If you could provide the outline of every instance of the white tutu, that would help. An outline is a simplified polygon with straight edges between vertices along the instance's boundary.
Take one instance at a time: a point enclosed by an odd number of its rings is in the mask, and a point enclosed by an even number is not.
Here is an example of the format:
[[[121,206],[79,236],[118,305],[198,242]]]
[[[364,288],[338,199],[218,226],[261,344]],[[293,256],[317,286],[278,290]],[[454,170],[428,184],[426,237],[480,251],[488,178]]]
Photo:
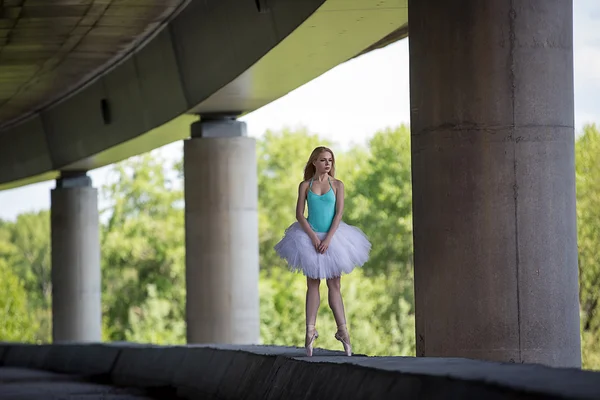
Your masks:
[[[329,246],[324,254],[318,253],[314,247],[310,238],[297,221],[285,230],[285,234],[281,241],[275,246],[275,250],[280,257],[287,261],[289,267],[292,271],[301,272],[308,277],[315,279],[328,279],[338,277],[345,273],[350,273],[355,267],[364,265],[369,257],[371,245],[364,233],[359,229],[341,221],[332,238]],[[321,240],[325,238],[326,233],[316,233]]]

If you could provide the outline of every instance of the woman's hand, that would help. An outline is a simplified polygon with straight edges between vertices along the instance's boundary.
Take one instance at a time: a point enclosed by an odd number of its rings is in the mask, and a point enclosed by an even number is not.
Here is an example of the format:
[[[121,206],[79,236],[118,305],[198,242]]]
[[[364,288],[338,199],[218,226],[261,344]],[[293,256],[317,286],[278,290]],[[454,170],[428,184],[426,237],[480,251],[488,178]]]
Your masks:
[[[321,241],[318,237],[317,235],[313,235],[313,237],[311,238],[313,245],[314,246],[316,251],[318,252],[321,250],[319,250],[321,245]]]
[[[319,247],[318,250],[321,254],[326,253],[324,252],[328,249],[331,239],[328,237],[321,242]]]

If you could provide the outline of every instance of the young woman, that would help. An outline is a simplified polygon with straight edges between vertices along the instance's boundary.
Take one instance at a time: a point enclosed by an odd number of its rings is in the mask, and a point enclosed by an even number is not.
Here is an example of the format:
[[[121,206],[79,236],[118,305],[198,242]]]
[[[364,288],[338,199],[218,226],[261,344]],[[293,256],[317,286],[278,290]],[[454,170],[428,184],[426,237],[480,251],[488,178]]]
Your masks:
[[[311,154],[304,171],[304,180],[299,186],[296,214],[297,221],[287,229],[283,238],[275,247],[276,253],[287,262],[291,270],[303,273],[307,278],[306,311],[306,333],[305,346],[307,355],[312,357],[314,340],[319,336],[315,328],[317,313],[320,303],[319,285],[321,279],[326,279],[328,288],[328,298],[337,326],[335,338],[341,342],[347,355],[351,355],[351,346],[346,324],[345,313],[340,288],[341,274],[350,272],[357,266],[361,266],[368,260],[371,245],[362,231],[343,222],[342,218],[344,205],[344,184],[335,178],[335,159],[332,151],[325,147],[317,147]],[[308,218],[304,217],[305,201],[308,205]]]

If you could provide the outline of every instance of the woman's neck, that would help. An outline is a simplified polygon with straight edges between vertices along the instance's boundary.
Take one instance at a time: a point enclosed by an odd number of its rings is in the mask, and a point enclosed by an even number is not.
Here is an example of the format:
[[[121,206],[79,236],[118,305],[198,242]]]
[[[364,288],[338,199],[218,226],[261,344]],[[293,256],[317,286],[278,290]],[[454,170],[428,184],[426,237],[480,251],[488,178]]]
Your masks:
[[[329,178],[329,174],[328,173],[325,173],[321,174],[315,174],[314,178],[312,179],[317,180],[320,182],[322,182],[328,179]]]

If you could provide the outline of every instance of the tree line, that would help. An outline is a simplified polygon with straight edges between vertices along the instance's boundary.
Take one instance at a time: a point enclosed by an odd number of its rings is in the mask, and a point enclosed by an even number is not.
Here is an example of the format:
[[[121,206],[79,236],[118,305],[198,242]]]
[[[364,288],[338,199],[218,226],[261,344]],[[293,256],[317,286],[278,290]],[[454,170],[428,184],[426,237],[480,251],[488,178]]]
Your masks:
[[[152,152],[112,165],[110,181],[99,189],[106,206],[101,212],[103,339],[107,341],[130,341],[163,344],[185,343],[185,265],[182,162],[168,163]],[[362,268],[345,277],[342,286],[352,340],[356,352],[372,355],[415,355],[412,244],[410,137],[408,126],[376,132],[367,143],[336,154],[338,176],[346,185],[345,221],[360,227],[374,244],[370,261]],[[308,154],[317,145],[335,146],[323,138],[304,129],[268,131],[257,141],[259,184],[260,289],[261,341],[268,344],[302,346],[304,339],[304,306],[305,282],[302,276],[288,272],[272,248],[294,218],[297,189]],[[20,214],[15,221],[0,221],[0,322],[0,339],[48,343],[51,339],[51,303],[49,210]],[[577,202],[582,340],[584,368],[600,369],[600,261],[595,257],[600,245],[600,163],[600,133],[594,124],[585,127],[576,144]],[[321,334],[318,346],[338,349],[339,344],[333,337],[335,322],[324,303],[317,320]]]

